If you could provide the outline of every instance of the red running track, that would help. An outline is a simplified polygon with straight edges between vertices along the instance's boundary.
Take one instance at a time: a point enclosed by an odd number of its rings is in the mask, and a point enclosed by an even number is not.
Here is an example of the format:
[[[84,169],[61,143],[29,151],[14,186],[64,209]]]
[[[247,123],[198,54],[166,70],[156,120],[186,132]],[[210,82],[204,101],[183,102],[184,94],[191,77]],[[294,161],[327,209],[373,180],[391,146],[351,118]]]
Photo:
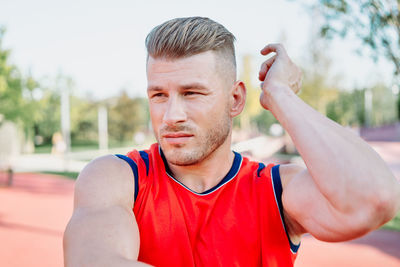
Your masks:
[[[63,266],[62,245],[62,234],[72,212],[73,198],[73,181],[59,176],[38,174],[16,174],[12,188],[0,187],[0,266],[13,267],[31,266],[50,267]],[[309,236],[304,237],[295,266],[300,267],[329,266],[364,267],[374,266],[385,267],[400,267],[400,232],[378,230],[360,239],[349,242],[339,243],[326,243],[317,241]]]

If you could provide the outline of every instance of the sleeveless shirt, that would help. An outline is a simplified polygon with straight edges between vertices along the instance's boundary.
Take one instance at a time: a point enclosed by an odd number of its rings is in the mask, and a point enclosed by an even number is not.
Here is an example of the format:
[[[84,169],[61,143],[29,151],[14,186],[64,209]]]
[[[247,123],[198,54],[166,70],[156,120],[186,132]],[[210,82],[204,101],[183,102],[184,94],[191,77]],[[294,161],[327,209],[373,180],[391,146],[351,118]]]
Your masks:
[[[158,144],[153,144],[148,150],[140,151],[133,150],[126,155],[116,155],[128,162],[132,169],[135,181],[135,201],[133,209],[140,233],[140,246],[138,260],[156,266],[259,266],[280,267],[293,266],[299,246],[292,243],[285,229],[281,196],[283,191],[279,173],[279,165],[270,164],[266,166],[262,163],[252,161],[236,152],[232,166],[226,175],[216,186],[202,193],[194,192],[183,184],[171,174],[164,156]]]

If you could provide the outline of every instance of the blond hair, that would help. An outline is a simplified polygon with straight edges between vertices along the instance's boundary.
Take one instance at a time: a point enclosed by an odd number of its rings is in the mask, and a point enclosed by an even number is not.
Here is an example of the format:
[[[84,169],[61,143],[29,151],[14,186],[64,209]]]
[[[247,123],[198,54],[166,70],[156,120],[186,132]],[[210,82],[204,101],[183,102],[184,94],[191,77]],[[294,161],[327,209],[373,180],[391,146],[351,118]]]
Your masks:
[[[160,25],[155,27],[148,35],[145,42],[148,55],[154,58],[165,58],[172,59],[188,57],[211,50],[219,54],[230,61],[236,70],[236,65],[234,45],[235,38],[233,34],[220,24],[208,18],[202,17],[187,17],[185,18],[177,18],[167,21]]]

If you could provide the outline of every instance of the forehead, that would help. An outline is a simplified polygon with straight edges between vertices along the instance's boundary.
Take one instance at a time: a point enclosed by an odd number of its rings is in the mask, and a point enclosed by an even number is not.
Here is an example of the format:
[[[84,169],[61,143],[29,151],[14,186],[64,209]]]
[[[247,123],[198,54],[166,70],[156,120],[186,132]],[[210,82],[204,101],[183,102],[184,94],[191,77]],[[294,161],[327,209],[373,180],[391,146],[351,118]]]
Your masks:
[[[157,58],[149,57],[147,63],[147,77],[149,87],[155,83],[164,82],[184,83],[191,82],[206,82],[206,80],[215,79],[217,78],[216,71],[216,54],[212,51],[209,51],[188,57],[175,59]]]

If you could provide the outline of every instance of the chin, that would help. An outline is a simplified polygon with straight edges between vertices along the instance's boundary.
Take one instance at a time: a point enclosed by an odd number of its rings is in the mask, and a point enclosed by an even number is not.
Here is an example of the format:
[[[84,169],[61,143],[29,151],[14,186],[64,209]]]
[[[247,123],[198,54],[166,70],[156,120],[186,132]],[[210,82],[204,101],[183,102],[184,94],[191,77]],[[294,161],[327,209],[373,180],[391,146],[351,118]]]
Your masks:
[[[168,162],[175,165],[180,166],[186,166],[193,165],[201,161],[202,157],[199,152],[192,149],[185,149],[184,146],[175,146],[175,145],[171,147],[173,148],[166,149],[162,148],[164,154]]]

